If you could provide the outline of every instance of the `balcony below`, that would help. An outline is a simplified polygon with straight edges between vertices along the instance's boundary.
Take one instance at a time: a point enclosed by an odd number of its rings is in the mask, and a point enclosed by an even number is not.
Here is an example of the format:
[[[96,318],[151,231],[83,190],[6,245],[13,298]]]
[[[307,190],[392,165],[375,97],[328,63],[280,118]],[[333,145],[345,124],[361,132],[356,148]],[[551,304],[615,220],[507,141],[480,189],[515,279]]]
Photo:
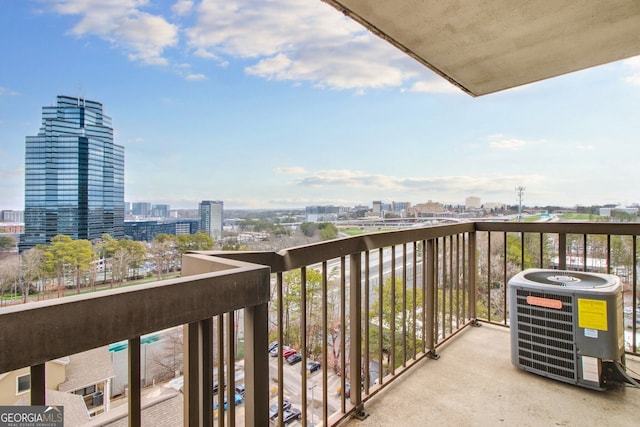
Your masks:
[[[624,386],[614,386],[605,391],[596,391],[550,379],[527,372],[512,365],[510,357],[510,329],[482,322],[481,327],[469,327],[438,348],[439,360],[424,359],[411,368],[407,374],[398,377],[365,404],[365,410],[370,416],[363,421],[352,420],[347,425],[357,427],[401,425],[406,426],[569,426],[594,425],[637,426],[639,422],[640,389]],[[630,375],[637,378],[640,372],[640,358],[626,355],[626,364]]]

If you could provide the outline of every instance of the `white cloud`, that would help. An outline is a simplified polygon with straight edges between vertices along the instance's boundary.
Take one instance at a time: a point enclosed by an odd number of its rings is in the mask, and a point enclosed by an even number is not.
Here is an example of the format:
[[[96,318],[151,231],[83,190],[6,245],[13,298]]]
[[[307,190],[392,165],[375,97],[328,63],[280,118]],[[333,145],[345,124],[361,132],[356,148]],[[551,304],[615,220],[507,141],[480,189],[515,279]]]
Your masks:
[[[503,135],[493,135],[488,137],[490,147],[503,150],[520,150],[528,146],[542,144],[546,141],[537,141],[525,140],[514,138],[509,138]]]
[[[302,167],[284,167],[280,168],[276,168],[273,170],[275,174],[280,175],[287,175],[302,174],[306,173],[306,169]]]
[[[589,145],[576,145],[576,149],[586,151],[593,151],[595,150],[595,146],[593,145],[587,144]]]
[[[298,185],[317,188],[324,187],[336,187],[356,189],[367,189],[376,191],[413,192],[424,194],[439,194],[476,193],[487,194],[488,189],[493,188],[503,189],[510,188],[522,182],[533,182],[540,181],[541,177],[533,175],[521,176],[512,175],[461,176],[413,177],[402,177],[369,173],[360,171],[342,170],[321,170],[295,181]]]
[[[432,80],[422,80],[416,82],[407,90],[411,92],[434,93],[460,93],[460,94],[464,93],[461,89],[450,83],[444,79],[440,78],[435,78]]]
[[[0,96],[14,96],[18,95],[18,93],[7,88],[0,86]]]
[[[338,89],[350,89],[362,94],[368,88],[398,88],[406,91],[440,93],[455,93],[457,89],[378,37],[322,1],[296,0],[246,0],[231,2],[216,0],[203,0],[197,3],[192,0],[175,0],[165,18],[158,13],[159,6],[147,0],[51,0],[51,9],[60,14],[78,16],[79,20],[69,32],[78,36],[97,36],[124,50],[130,60],[156,65],[166,65],[172,62],[167,56],[169,48],[179,46],[181,33],[185,35],[189,55],[214,60],[218,66],[225,67],[234,59],[246,61],[245,72],[250,75],[269,80],[289,81],[299,84],[306,82],[314,86]],[[187,25],[183,17],[194,17],[195,23]]]
[[[147,4],[148,0],[56,0],[53,4],[53,10],[64,15],[80,15],[82,19],[72,28],[71,33],[79,36],[88,35],[94,35],[108,41],[113,45],[127,50],[129,59],[155,65],[164,65],[168,61],[163,57],[164,49],[176,45],[178,41],[178,27],[166,21],[163,17],[144,12],[139,9]]]
[[[206,75],[198,73],[190,73],[185,76],[185,79],[191,81],[200,81],[205,80],[207,79]]]
[[[186,31],[189,45],[198,56],[216,59],[223,57],[237,57],[249,60],[250,64],[244,69],[248,74],[268,79],[310,83],[323,87],[342,89],[354,89],[410,86],[417,78],[424,79],[430,74],[425,68],[416,67],[414,61],[321,1],[293,0],[249,0],[234,3],[205,0],[198,7],[198,19],[196,25]],[[442,87],[438,85],[430,86],[422,84],[411,90],[417,90],[442,92]]]
[[[178,0],[172,7],[172,11],[177,15],[183,16],[189,14],[193,8],[194,2],[191,0]]]

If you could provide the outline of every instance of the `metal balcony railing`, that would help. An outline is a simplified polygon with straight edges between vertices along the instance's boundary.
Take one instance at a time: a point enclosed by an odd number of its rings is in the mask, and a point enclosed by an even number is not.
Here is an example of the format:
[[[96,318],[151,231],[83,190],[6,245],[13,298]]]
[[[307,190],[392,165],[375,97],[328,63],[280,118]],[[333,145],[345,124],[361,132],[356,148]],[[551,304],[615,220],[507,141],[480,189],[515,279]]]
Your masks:
[[[365,417],[364,403],[423,358],[438,358],[437,348],[462,329],[481,320],[508,326],[506,283],[515,272],[532,267],[589,270],[619,274],[624,284],[626,351],[639,353],[638,328],[637,238],[640,224],[560,223],[496,223],[470,222],[453,225],[426,227],[363,235],[273,252],[206,252],[184,255],[183,278],[130,288],[0,309],[0,373],[31,365],[33,404],[44,404],[44,363],[49,360],[126,339],[130,346],[129,425],[139,425],[141,411],[139,382],[140,374],[140,335],[178,325],[185,325],[185,425],[235,425],[238,413],[231,402],[224,413],[212,414],[211,405],[214,401],[222,408],[224,392],[213,397],[212,384],[225,384],[230,395],[235,387],[235,336],[244,335],[245,425],[268,425],[268,405],[273,402],[278,409],[277,421],[282,419],[285,400],[300,408],[300,423],[333,425],[350,416]],[[293,347],[301,357],[301,363],[289,366],[282,357],[268,358],[267,346],[270,341],[278,342],[278,357],[284,346]],[[320,362],[320,371],[305,372],[308,361]],[[236,319],[238,310],[242,310],[244,330]],[[227,368],[218,370],[215,378],[212,366]]]

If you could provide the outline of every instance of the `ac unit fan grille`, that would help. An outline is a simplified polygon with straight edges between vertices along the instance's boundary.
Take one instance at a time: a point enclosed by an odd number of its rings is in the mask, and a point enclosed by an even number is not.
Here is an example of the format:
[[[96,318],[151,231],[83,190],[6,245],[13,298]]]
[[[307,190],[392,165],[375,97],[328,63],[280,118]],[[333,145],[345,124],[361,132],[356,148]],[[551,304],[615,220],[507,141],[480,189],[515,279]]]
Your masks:
[[[517,289],[516,296],[518,352],[519,364],[532,370],[574,380],[577,374],[575,356],[573,306],[573,297],[569,295],[562,295],[521,289]],[[562,301],[562,309],[557,309],[530,305],[527,301],[528,296],[558,300]]]

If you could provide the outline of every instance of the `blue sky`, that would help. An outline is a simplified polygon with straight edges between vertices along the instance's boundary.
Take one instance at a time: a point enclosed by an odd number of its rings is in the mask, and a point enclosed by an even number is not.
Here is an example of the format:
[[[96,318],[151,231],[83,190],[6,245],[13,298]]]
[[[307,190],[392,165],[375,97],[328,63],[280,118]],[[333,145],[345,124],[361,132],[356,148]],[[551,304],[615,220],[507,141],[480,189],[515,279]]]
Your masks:
[[[462,204],[467,196],[479,196],[482,202],[516,203],[516,187],[525,186],[524,205],[569,205],[640,203],[639,177],[640,141],[640,57],[473,99],[318,0],[163,1],[141,0],[0,0],[0,209],[24,209],[24,136],[38,134],[42,106],[54,104],[57,95],[78,95],[103,103],[106,114],[112,117],[116,143],[125,146],[125,200],[170,204],[172,208],[195,208],[200,200],[223,200],[226,208],[289,208],[318,204],[371,205],[372,200]]]

